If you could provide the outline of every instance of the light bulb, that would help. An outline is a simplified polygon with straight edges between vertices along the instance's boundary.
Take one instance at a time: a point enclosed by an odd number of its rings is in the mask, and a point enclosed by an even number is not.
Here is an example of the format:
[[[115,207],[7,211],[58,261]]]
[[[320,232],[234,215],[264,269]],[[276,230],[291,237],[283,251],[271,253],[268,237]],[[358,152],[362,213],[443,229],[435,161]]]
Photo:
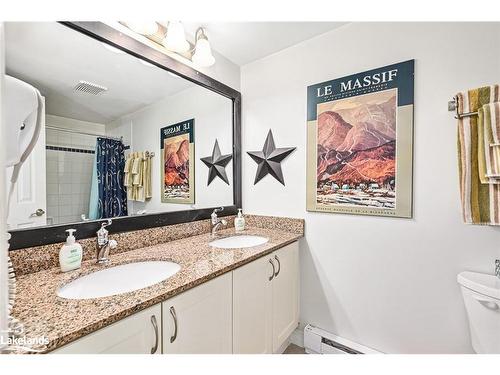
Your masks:
[[[132,21],[128,22],[129,21],[125,22],[128,28],[137,33],[144,35],[151,35],[155,34],[158,30],[158,24],[154,21]]]
[[[195,52],[192,57],[193,63],[200,67],[209,67],[215,63],[215,59],[212,53],[210,45],[207,39],[202,37],[198,39],[196,43]]]
[[[168,25],[167,32],[166,36],[162,43],[169,50],[179,53],[183,53],[187,52],[190,48],[190,46],[186,39],[185,34],[184,28],[181,22],[177,21],[173,22],[171,21]]]

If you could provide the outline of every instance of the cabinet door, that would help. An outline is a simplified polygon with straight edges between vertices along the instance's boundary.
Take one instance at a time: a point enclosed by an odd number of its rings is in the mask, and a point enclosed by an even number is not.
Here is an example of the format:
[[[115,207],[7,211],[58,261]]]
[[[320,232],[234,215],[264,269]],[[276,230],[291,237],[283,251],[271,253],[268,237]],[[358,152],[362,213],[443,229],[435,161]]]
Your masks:
[[[54,354],[154,354],[161,354],[161,305],[158,304],[108,326],[51,352]]]
[[[270,263],[270,256],[265,256],[233,271],[233,353],[238,354],[257,354],[272,353],[272,280],[269,280],[273,273],[273,269]]]
[[[298,241],[272,253],[272,258],[276,264],[276,274],[272,282],[273,292],[273,352],[278,351],[298,325],[299,303],[299,279],[298,256]]]
[[[232,273],[228,273],[163,302],[163,322],[164,326],[163,351],[166,354],[230,354],[232,350],[232,305],[231,301],[232,279]]]

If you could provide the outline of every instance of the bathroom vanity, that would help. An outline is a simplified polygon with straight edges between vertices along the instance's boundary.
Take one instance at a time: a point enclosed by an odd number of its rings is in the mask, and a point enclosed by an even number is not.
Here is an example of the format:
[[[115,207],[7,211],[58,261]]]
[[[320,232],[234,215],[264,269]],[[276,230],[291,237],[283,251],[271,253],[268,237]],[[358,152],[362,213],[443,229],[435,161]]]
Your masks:
[[[94,259],[85,261],[80,270],[64,273],[54,267],[19,276],[15,313],[25,323],[27,338],[46,337],[50,343],[37,348],[42,352],[61,353],[140,353],[144,354],[195,353],[278,353],[286,348],[290,335],[298,326],[299,271],[298,241],[303,235],[303,220],[295,219],[253,217],[249,215],[249,223],[260,223],[262,227],[249,226],[242,235],[265,237],[268,241],[264,244],[242,248],[218,248],[211,245],[213,238],[210,233],[204,233],[146,247],[129,250],[125,244],[110,255],[111,263],[107,265],[96,264]],[[64,298],[58,295],[61,288],[82,277],[118,266],[147,261],[168,261],[180,265],[179,271],[159,283],[129,292],[95,298]],[[241,237],[232,228],[217,233],[219,239]],[[127,234],[131,244],[150,232],[138,231],[134,234]],[[176,229],[166,227],[154,230],[184,230],[197,223],[187,223]],[[23,248],[24,257],[37,257],[37,251]],[[93,258],[93,249],[84,243],[84,253],[89,249]],[[21,257],[14,262],[22,269]],[[51,250],[45,246],[44,252],[50,254]],[[281,225],[272,225],[276,221],[282,221]],[[287,227],[284,223],[293,223]]]
[[[284,345],[298,323],[298,243],[294,242],[232,271],[217,277],[198,286],[121,320],[53,351],[55,353],[79,354],[84,353],[195,354],[215,353],[219,354],[240,353],[253,353],[262,354],[278,352],[285,349]],[[274,271],[270,263],[272,259],[280,261],[280,268]]]

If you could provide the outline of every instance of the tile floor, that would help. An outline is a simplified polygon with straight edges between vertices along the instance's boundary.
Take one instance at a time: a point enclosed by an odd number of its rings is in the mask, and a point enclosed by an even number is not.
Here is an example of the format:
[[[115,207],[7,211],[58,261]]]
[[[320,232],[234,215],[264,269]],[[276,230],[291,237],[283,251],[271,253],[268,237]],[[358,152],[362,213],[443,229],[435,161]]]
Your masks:
[[[306,354],[304,348],[298,346],[294,344],[290,344],[286,349],[283,354]]]

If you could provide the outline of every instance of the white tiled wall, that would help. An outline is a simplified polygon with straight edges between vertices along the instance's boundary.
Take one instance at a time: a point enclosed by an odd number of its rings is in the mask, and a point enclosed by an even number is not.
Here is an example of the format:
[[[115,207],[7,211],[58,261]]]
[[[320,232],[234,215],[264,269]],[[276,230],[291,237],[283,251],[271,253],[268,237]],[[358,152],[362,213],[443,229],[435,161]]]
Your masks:
[[[75,222],[80,222],[82,213],[88,218],[88,211],[94,154],[66,151],[46,150],[47,204],[47,216],[48,224],[55,224]],[[46,129],[46,142],[48,146],[55,146],[78,149],[95,150],[96,136],[76,134]],[[70,128],[75,124],[73,128],[94,133],[104,133],[104,125],[101,132],[81,122],[74,124],[75,120],[52,116],[48,116],[48,121],[56,122],[56,126]]]
[[[90,154],[62,151],[46,150],[47,162],[47,215],[49,223],[54,224],[81,221],[81,214],[88,216],[88,212],[90,191],[92,170],[94,155]]]

